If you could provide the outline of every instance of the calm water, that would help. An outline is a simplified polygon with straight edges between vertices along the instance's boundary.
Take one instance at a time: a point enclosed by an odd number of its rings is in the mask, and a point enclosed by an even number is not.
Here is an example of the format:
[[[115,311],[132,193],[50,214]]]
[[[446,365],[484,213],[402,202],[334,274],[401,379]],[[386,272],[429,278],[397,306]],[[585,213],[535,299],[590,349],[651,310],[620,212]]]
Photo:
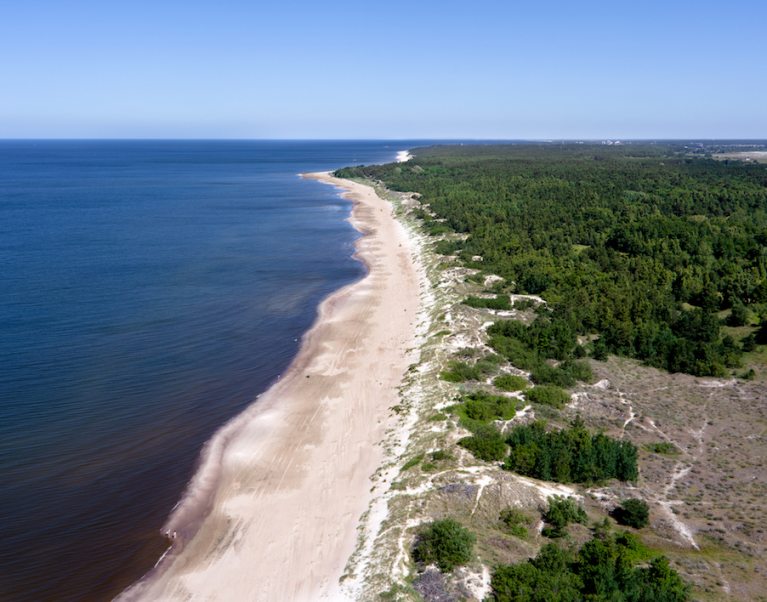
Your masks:
[[[296,177],[297,172],[392,160],[397,151],[415,145],[411,142],[4,142],[0,151],[0,600],[108,600],[150,568],[166,546],[158,531],[194,470],[199,450],[214,431],[268,386],[296,354],[299,337],[312,323],[318,303],[326,294],[361,276],[363,268],[349,257],[356,234],[344,220],[350,208],[330,187]]]

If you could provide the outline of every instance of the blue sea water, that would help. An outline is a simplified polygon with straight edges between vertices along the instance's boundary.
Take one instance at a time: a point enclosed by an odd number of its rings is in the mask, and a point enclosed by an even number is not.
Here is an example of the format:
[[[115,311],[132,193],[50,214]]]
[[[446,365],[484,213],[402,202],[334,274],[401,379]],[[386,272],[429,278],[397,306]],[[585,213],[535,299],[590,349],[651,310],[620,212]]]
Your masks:
[[[66,141],[0,141],[0,600],[108,600],[150,568],[167,545],[158,532],[193,472],[201,447],[219,426],[254,400],[290,363],[322,297],[361,276],[364,268],[350,257],[356,234],[346,220],[350,207],[331,187],[296,177],[299,172],[330,169],[350,164],[387,162],[415,142]]]

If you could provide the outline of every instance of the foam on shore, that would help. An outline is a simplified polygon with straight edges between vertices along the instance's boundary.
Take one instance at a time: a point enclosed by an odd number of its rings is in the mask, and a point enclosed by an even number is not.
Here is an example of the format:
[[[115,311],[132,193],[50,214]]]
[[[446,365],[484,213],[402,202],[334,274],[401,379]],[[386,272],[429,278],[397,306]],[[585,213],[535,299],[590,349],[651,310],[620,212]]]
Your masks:
[[[401,163],[406,162],[412,159],[413,157],[409,152],[408,150],[401,150],[403,151],[398,151],[396,158],[397,163]]]

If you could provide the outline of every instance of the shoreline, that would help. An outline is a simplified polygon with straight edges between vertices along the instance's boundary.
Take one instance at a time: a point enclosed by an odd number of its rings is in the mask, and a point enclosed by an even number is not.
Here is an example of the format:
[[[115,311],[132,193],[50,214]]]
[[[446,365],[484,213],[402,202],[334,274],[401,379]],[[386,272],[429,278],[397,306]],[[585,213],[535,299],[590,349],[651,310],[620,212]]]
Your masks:
[[[321,173],[301,175],[343,189],[342,197],[353,203],[349,221],[362,235],[356,240],[354,257],[367,266],[365,277],[331,294],[320,304],[316,321],[303,338],[299,351],[285,374],[251,406],[220,429],[203,449],[199,468],[163,529],[173,544],[150,573],[119,596],[120,600],[190,599],[312,600],[344,598],[338,581],[356,547],[361,518],[374,498],[372,476],[384,460],[383,440],[396,419],[390,409],[398,403],[398,388],[415,352],[417,319],[421,308],[420,293],[423,279],[411,255],[415,247],[404,226],[393,216],[392,207],[369,186]]]

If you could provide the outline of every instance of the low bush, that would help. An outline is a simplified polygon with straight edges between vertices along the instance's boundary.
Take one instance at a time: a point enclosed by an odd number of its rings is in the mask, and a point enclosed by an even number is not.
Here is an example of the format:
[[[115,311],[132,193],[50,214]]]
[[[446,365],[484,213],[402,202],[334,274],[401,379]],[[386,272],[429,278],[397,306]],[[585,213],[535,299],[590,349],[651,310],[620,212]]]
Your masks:
[[[510,507],[505,509],[500,512],[499,519],[503,524],[507,531],[516,537],[523,539],[527,538],[528,534],[528,526],[532,519],[526,513],[519,509]]]
[[[498,388],[505,391],[517,391],[525,389],[529,383],[525,377],[514,375],[504,374],[493,379],[493,385]]]
[[[423,460],[424,456],[423,454],[419,454],[406,462],[403,466],[401,470],[404,471],[414,467],[420,463]]]
[[[461,382],[480,379],[482,375],[479,369],[475,366],[465,362],[453,360],[448,363],[447,369],[440,374],[440,378],[449,382]]]
[[[639,529],[649,525],[649,508],[647,503],[642,500],[635,498],[631,498],[621,502],[620,506],[613,511],[613,516],[620,524]]]
[[[457,566],[465,565],[473,558],[473,547],[476,540],[475,536],[455,520],[448,518],[435,521],[426,526],[418,536],[413,549],[413,556],[415,561],[423,565],[436,564],[441,571],[450,572]]]
[[[431,460],[436,462],[440,461],[453,460],[453,455],[448,452],[444,450],[437,450],[430,453]]]
[[[508,450],[506,442],[502,434],[496,429],[489,425],[481,425],[475,430],[473,435],[459,440],[458,444],[468,450],[477,458],[486,461],[499,461],[504,459]]]
[[[676,455],[679,453],[679,449],[673,444],[669,442],[664,441],[662,442],[657,442],[644,445],[646,449],[651,452],[654,453],[666,455]]]
[[[485,379],[488,375],[497,370],[498,364],[504,359],[496,354],[490,354],[479,359],[473,364],[468,362],[457,360],[452,360],[448,362],[447,369],[440,374],[440,378],[449,382],[461,382]],[[464,353],[463,357],[470,357],[467,353],[474,350],[469,350]]]
[[[520,311],[524,311],[538,306],[537,302],[531,299],[527,298],[523,298],[521,299],[517,299],[513,304],[513,309]]]
[[[542,532],[545,537],[556,538],[563,537],[566,533],[566,528],[569,523],[578,523],[585,524],[587,521],[587,516],[583,508],[573,499],[561,496],[550,496],[548,499],[548,507],[543,515],[543,519],[546,524]]]
[[[556,408],[563,408],[570,400],[570,394],[561,388],[550,385],[540,385],[525,391],[525,397],[529,402],[552,406]]]
[[[593,374],[589,365],[582,361],[564,361],[555,367],[545,363],[541,363],[532,369],[531,378],[535,384],[544,384],[553,385],[564,388],[568,388],[573,386],[579,381],[590,382],[593,378]]]
[[[473,431],[479,423],[485,424],[494,420],[510,420],[516,414],[517,400],[501,395],[495,395],[481,391],[476,391],[462,397],[462,403],[453,407],[452,411],[460,417],[463,425]]]

